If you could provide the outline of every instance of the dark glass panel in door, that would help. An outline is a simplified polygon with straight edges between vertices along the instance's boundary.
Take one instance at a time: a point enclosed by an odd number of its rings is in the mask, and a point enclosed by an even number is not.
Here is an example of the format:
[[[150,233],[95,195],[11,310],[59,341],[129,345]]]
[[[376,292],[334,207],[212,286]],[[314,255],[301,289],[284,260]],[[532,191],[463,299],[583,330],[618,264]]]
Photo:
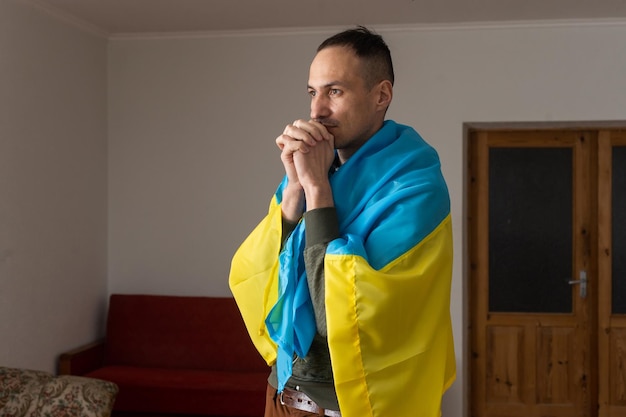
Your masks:
[[[572,309],[572,290],[567,281],[572,277],[572,215],[573,199],[572,158],[573,152],[571,148],[490,148],[489,157],[489,309],[493,312],[519,312],[570,313]]]

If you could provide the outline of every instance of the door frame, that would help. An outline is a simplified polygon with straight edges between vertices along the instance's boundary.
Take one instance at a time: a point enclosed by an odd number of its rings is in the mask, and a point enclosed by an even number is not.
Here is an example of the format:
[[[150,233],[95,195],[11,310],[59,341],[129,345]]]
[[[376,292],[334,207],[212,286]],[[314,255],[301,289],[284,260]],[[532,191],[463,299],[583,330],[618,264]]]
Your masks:
[[[594,298],[592,285],[588,288],[589,296],[584,299],[577,296],[579,288],[571,288],[573,313],[491,313],[488,309],[488,229],[476,230],[475,224],[488,225],[488,155],[490,147],[502,148],[523,147],[537,148],[548,147],[563,147],[572,149],[574,191],[572,195],[573,212],[572,237],[573,262],[572,271],[584,270],[595,276],[595,265],[590,261],[597,258],[590,252],[595,248],[590,237],[595,236],[590,221],[595,204],[584,196],[595,195],[591,187],[595,184],[590,142],[595,140],[594,132],[573,130],[500,129],[489,131],[471,131],[469,178],[468,201],[468,217],[470,274],[475,280],[468,283],[468,292],[476,291],[470,298],[470,324],[474,330],[470,338],[471,352],[470,401],[473,415],[512,416],[543,415],[550,410],[557,416],[593,417],[592,402],[596,402],[596,393],[588,388],[595,386],[594,366],[590,361],[597,356],[591,352],[596,319],[589,314],[596,310],[588,306]],[[552,378],[562,381],[557,391],[552,391]],[[483,161],[482,165],[475,167],[470,163],[479,159]],[[553,351],[554,346],[561,346],[565,351]],[[571,343],[574,339],[581,343]],[[502,379],[506,374],[506,384]]]
[[[586,121],[564,122],[559,121],[541,122],[465,122],[462,127],[463,135],[463,235],[463,300],[464,304],[463,325],[463,388],[464,405],[463,416],[471,417],[471,382],[472,378],[471,371],[472,354],[471,345],[472,330],[470,313],[471,295],[469,290],[472,265],[470,261],[469,210],[469,197],[472,179],[470,173],[470,132],[480,130],[486,131],[507,129],[524,130],[530,129],[539,130],[557,129],[598,130],[626,130],[626,120],[606,120],[602,121]],[[606,317],[604,324],[601,317],[599,317],[599,348],[606,348],[610,341],[606,335]],[[600,384],[594,384],[597,391],[600,385],[600,391],[594,395],[600,402],[609,397],[608,388]],[[603,352],[599,352],[599,371],[609,368],[607,353],[602,359]],[[597,250],[600,255],[605,248],[600,237]],[[600,257],[599,263],[599,269],[606,268]],[[626,328],[626,320],[620,320],[620,326]],[[601,203],[603,190],[599,190]],[[611,416],[611,414],[603,413],[602,417]],[[599,292],[603,291],[602,287],[607,288],[601,284]],[[599,216],[603,215],[601,206]],[[599,175],[603,175],[601,169]],[[605,234],[604,239],[608,238]]]

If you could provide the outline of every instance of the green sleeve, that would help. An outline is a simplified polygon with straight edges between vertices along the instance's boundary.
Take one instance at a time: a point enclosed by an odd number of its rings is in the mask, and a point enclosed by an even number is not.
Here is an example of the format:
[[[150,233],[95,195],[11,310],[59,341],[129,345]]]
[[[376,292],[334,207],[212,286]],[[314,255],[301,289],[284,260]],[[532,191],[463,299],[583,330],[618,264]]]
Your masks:
[[[282,224],[281,249],[285,242],[296,227],[298,223],[296,222],[291,222],[283,218],[282,220]]]
[[[307,280],[315,314],[318,333],[326,338],[327,334],[326,323],[325,290],[324,259],[327,247],[329,242],[339,237],[339,229],[336,211],[334,207],[316,209],[306,212],[304,216],[306,228],[305,230],[306,244],[304,252],[304,257]]]

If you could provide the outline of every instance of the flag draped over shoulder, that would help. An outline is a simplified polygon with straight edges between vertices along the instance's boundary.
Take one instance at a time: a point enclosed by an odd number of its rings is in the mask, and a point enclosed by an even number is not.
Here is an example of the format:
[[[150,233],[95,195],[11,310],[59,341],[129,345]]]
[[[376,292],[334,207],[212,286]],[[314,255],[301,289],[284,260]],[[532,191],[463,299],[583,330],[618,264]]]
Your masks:
[[[452,240],[449,197],[437,154],[412,128],[387,120],[383,127],[330,177],[341,237],[329,243],[324,260],[328,340],[336,389],[342,415],[349,417],[379,416],[410,417],[435,417],[439,415],[441,396],[455,378],[455,360],[449,309],[452,266]],[[272,364],[284,354],[306,352],[313,318],[301,254],[305,244],[302,222],[292,233],[279,260],[281,245],[281,210],[283,181],[272,200],[268,214],[244,242],[233,258],[230,285],[254,344],[268,363]]]

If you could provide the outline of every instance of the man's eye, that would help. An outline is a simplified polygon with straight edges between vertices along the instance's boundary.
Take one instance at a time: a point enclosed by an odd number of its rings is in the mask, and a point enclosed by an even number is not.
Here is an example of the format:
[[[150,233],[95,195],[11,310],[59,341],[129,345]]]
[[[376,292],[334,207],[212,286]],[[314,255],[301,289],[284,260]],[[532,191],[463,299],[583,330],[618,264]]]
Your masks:
[[[338,89],[330,89],[329,91],[329,95],[339,95],[341,91]]]
[[[309,89],[308,94],[312,97],[316,96],[316,92],[314,90],[310,90]]]

